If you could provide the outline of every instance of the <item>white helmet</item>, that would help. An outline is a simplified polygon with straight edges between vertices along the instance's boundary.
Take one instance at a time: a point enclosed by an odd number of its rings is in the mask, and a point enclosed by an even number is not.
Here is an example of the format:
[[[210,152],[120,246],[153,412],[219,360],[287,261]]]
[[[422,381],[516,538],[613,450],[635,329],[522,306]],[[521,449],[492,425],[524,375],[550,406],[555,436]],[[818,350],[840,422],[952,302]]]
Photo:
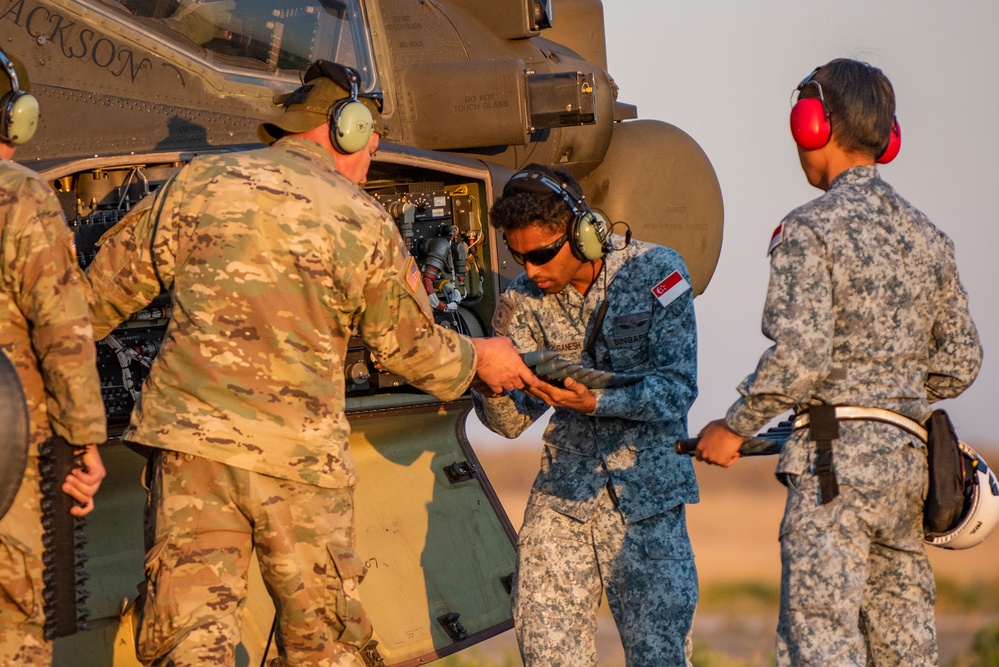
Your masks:
[[[965,507],[961,518],[953,529],[941,535],[925,538],[927,543],[938,547],[957,550],[970,548],[984,541],[999,523],[999,484],[995,475],[982,458],[975,450],[963,442],[959,442],[959,448],[966,464],[970,466],[972,478],[965,488]]]

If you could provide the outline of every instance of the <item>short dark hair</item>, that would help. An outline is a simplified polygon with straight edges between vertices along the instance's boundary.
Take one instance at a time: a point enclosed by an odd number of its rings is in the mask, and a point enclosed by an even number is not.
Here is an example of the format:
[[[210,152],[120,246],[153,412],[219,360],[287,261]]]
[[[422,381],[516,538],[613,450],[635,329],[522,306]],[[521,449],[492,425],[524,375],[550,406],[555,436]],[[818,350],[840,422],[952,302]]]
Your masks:
[[[829,113],[833,136],[840,146],[850,152],[867,154],[877,158],[884,152],[889,142],[895,116],[895,97],[892,84],[880,69],[861,61],[850,59],[835,59],[817,69],[812,79],[821,86],[826,107]],[[799,93],[800,98],[812,98],[820,96],[817,86],[806,85]]]
[[[560,232],[565,230],[573,213],[565,198],[554,191],[546,192],[534,192],[524,191],[513,188],[505,188],[503,193],[490,210],[489,215],[492,225],[501,231],[514,230],[537,225],[553,232]],[[538,164],[529,164],[522,171],[540,172],[551,179],[559,182],[572,195],[578,198],[583,189],[574,175],[563,169],[554,169]]]

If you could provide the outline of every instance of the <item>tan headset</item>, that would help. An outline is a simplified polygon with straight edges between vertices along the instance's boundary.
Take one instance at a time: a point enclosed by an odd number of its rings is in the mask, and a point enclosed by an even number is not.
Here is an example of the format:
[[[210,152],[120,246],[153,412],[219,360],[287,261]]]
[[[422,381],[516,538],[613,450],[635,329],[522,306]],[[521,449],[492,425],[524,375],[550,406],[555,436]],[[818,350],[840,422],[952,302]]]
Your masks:
[[[334,105],[331,115],[330,128],[331,142],[338,151],[345,154],[353,154],[365,148],[373,131],[373,118],[370,110],[358,100],[359,75],[353,68],[345,67],[350,85],[350,97],[339,101]]]
[[[554,170],[537,163],[531,163],[511,176],[504,188],[503,194],[504,198],[515,192],[538,194],[553,193],[561,197],[572,213],[566,232],[572,253],[580,261],[593,261],[599,259],[611,250],[610,229],[607,221],[604,216],[590,207],[582,194],[574,191]]]
[[[39,105],[35,97],[20,88],[14,64],[0,48],[0,65],[11,82],[11,90],[0,98],[0,141],[16,145],[24,144],[32,138],[36,131],[39,118]]]

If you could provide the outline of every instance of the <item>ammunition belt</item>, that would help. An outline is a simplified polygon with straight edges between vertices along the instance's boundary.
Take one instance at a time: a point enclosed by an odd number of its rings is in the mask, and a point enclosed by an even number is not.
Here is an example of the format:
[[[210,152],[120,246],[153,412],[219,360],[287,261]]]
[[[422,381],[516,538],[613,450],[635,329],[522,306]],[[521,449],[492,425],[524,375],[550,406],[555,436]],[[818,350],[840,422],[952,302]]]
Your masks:
[[[47,640],[52,640],[86,630],[89,611],[86,605],[87,598],[85,565],[87,558],[83,550],[86,540],[84,536],[85,519],[72,516],[69,511],[77,501],[61,490],[63,482],[73,469],[82,465],[76,448],[61,437],[51,437],[40,446],[39,465],[41,479],[42,505],[44,584],[43,597],[45,613],[44,635]]]

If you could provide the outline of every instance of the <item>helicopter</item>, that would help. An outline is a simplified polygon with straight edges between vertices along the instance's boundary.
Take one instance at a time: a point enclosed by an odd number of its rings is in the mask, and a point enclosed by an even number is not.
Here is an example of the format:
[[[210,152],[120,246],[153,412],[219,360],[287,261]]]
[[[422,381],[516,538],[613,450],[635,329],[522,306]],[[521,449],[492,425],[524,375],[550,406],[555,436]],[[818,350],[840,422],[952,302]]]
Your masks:
[[[364,187],[392,216],[420,268],[437,323],[471,336],[491,336],[490,319],[499,294],[521,270],[488,221],[488,210],[512,173],[531,162],[567,169],[578,177],[589,204],[636,238],[669,246],[685,257],[697,295],[708,286],[720,253],[724,217],[721,189],[709,159],[694,139],[666,121],[639,118],[637,107],[618,100],[619,88],[607,70],[602,3],[598,0],[149,0],[0,0],[3,50],[20,61],[42,112],[35,138],[18,149],[16,160],[42,174],[55,190],[73,233],[81,266],[93,261],[99,238],[134,206],[200,154],[257,148],[257,124],[276,118],[275,96],[295,89],[309,63],[322,58],[352,67],[360,74],[359,94],[378,101],[386,128]],[[515,560],[514,531],[476,456],[466,423],[472,405],[467,396],[444,405],[379,366],[358,338],[349,348],[344,367],[351,446],[362,477],[356,492],[357,546],[369,569],[360,592],[375,627],[375,637],[363,660],[372,667],[417,665],[457,652],[512,627],[509,596]],[[89,630],[56,640],[55,665],[135,665],[132,602],[143,576],[142,511],[146,496],[140,482],[144,460],[121,442],[129,417],[169,319],[169,299],[161,297],[98,343],[98,364],[111,439],[102,451],[109,473],[87,527]],[[275,654],[269,638],[273,608],[260,580],[252,572],[239,664],[258,664]]]

